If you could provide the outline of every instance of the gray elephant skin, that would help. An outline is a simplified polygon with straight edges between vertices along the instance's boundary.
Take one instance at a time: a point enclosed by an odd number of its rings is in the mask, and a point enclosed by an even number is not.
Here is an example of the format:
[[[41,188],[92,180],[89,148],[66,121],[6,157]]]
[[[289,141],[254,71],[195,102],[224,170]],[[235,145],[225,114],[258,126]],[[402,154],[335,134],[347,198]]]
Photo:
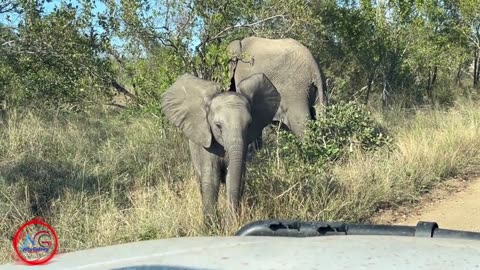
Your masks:
[[[281,103],[272,122],[280,122],[293,132],[299,139],[303,139],[307,121],[315,118],[315,109],[323,111],[327,104],[327,89],[324,75],[316,60],[309,50],[301,43],[291,38],[279,39],[270,39],[258,37],[248,37],[241,40],[235,40],[229,43],[227,49],[231,56],[229,70],[232,83],[231,88],[237,87],[238,83],[249,76],[256,73],[264,73],[273,84],[281,95]]]
[[[163,112],[172,124],[182,130],[184,134],[189,140],[189,147],[194,170],[197,177],[200,181],[200,190],[202,197],[204,216],[216,217],[216,207],[220,184],[225,182],[228,204],[232,214],[236,213],[243,193],[245,172],[247,146],[256,138],[262,134],[262,129],[271,122],[280,104],[281,98],[274,86],[264,74],[254,74],[245,78],[238,83],[238,92],[232,91],[221,91],[221,84],[199,78],[187,73],[179,77],[169,89],[162,95],[162,104]]]

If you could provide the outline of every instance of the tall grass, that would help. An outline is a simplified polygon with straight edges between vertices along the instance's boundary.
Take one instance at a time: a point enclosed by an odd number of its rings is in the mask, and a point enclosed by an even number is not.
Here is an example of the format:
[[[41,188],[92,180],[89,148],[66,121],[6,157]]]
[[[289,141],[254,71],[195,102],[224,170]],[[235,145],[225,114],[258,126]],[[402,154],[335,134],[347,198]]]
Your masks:
[[[94,113],[79,115],[62,115],[49,112],[25,111],[10,111],[7,125],[0,126],[0,235],[2,239],[0,249],[0,262],[10,261],[12,234],[21,223],[37,215],[43,216],[56,230],[60,239],[60,251],[64,252],[131,241],[169,237],[231,234],[243,224],[256,219],[269,218],[298,218],[310,220],[362,222],[366,220],[380,207],[405,203],[414,203],[419,196],[443,179],[480,170],[480,112],[476,103],[463,102],[448,111],[432,110],[417,111],[413,117],[398,111],[379,119],[393,131],[394,150],[368,154],[356,153],[347,160],[333,165],[326,170],[320,167],[293,164],[277,156],[280,145],[276,144],[276,132],[270,134],[265,147],[248,165],[247,189],[240,221],[236,224],[206,230],[202,225],[201,205],[199,188],[193,176],[186,139],[177,131],[163,124],[154,117],[127,116],[99,111]],[[220,204],[226,206],[222,189]]]

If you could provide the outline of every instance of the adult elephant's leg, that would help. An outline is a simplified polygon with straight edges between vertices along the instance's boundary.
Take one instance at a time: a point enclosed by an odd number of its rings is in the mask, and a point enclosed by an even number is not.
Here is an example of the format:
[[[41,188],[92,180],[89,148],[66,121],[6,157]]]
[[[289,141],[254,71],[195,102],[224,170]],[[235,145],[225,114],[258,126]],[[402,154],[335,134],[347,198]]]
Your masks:
[[[247,156],[247,160],[250,161],[251,161],[256,152],[261,150],[263,146],[263,141],[262,136],[264,135],[261,135],[251,143],[248,145]]]
[[[255,150],[257,151],[262,149],[263,145],[263,141],[262,136],[258,137],[254,142]]]
[[[261,149],[263,145],[263,141],[262,136],[260,136],[254,140],[249,146],[249,151],[251,151],[253,152],[257,151]]]
[[[248,145],[247,152],[247,161],[251,161],[253,158],[255,154],[258,150],[256,146],[256,141],[253,142]]]

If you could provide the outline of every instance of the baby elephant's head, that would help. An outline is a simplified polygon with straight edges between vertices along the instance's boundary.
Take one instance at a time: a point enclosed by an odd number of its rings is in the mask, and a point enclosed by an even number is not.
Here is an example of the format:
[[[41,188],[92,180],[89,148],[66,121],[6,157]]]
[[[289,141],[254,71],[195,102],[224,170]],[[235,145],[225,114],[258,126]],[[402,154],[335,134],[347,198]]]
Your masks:
[[[277,111],[280,104],[280,96],[276,89],[267,77],[261,73],[252,75],[239,83],[237,92],[229,91],[222,92],[219,84],[201,79],[188,73],[179,77],[176,81],[165,93],[162,98],[162,109],[166,116],[175,126],[180,128],[191,141],[206,148],[212,145],[212,138],[225,148],[227,152],[244,148],[261,134],[263,128],[271,122]]]

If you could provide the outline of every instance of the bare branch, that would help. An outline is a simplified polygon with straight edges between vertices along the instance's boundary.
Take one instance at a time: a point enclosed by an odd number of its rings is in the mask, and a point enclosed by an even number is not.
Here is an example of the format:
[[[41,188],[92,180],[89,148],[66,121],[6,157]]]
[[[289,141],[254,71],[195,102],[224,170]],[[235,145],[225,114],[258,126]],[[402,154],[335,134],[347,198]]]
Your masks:
[[[167,0],[165,6],[166,4],[166,8],[164,24],[163,28],[167,31],[169,31],[168,25],[169,27],[170,11],[171,5],[169,1]]]
[[[18,4],[13,2],[14,1],[5,1],[4,3],[0,3],[0,14],[3,13],[7,13],[16,10]]]
[[[119,84],[116,80],[112,79],[111,81],[111,85],[119,92],[137,101],[137,103],[141,103],[139,99],[134,95],[129,92],[126,88]]]
[[[286,34],[290,32],[296,24],[296,22],[293,22],[289,28],[283,33],[279,36],[282,38],[284,38]]]
[[[236,25],[228,27],[224,29],[218,33],[212,38],[206,41],[207,42],[221,38],[225,36],[228,31],[239,28],[249,28],[258,25],[267,21],[272,20],[278,18],[285,18],[288,16],[286,15],[278,14],[280,15],[276,15],[266,18],[260,20],[252,23],[243,24],[241,25]]]
[[[190,5],[192,3],[190,2],[188,6],[187,4],[187,8],[190,10],[187,12],[189,16],[187,17],[185,22],[181,23],[178,23],[177,28],[177,37],[181,36],[185,34],[185,30],[187,26],[191,26],[196,17],[194,10],[194,7]]]
[[[15,41],[13,40],[9,40],[11,41],[7,41],[1,44],[0,46],[5,46],[15,43]]]

